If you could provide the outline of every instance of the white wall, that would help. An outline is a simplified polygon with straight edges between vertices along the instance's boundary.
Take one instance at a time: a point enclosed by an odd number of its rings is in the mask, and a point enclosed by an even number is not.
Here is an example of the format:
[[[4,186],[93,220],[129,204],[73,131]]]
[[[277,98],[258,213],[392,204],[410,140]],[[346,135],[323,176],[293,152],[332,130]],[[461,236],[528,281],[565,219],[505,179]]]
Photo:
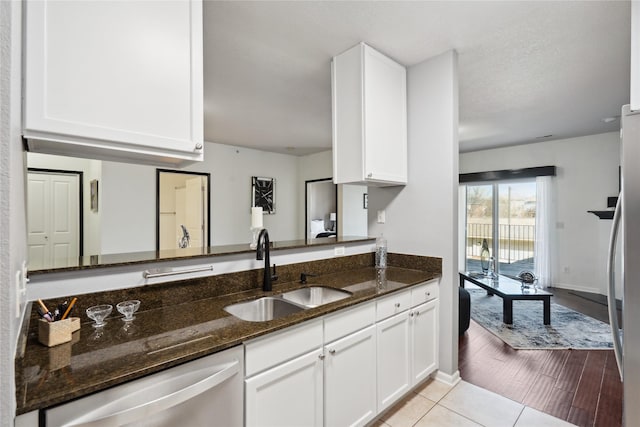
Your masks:
[[[22,275],[22,266],[26,259],[27,254],[25,194],[25,183],[26,169],[21,137],[21,35],[22,3],[3,1],[0,5],[0,180],[0,258],[0,301],[2,308],[0,312],[0,351],[0,426],[12,426],[15,410],[14,358],[19,330],[25,309],[24,303],[26,298],[16,284],[16,274]]]
[[[606,294],[606,257],[609,234],[612,221],[599,219],[587,210],[606,210],[606,197],[618,195],[618,167],[620,163],[620,147],[618,131],[582,137],[465,153],[460,153],[460,173],[554,165],[557,167],[557,175],[554,179],[555,202],[555,255],[552,260],[552,283],[558,287]]]
[[[369,187],[369,235],[376,236],[383,234],[387,238],[389,251],[408,254],[441,257],[443,261],[443,272],[440,284],[440,350],[439,354],[441,374],[454,381],[458,374],[457,362],[458,354],[458,251],[457,231],[458,177],[458,108],[457,53],[450,51],[408,68],[407,83],[408,97],[408,185],[401,187],[375,188]],[[377,210],[386,209],[386,224],[376,224]]]
[[[368,236],[368,231],[367,225],[368,223],[368,210],[363,208],[363,196],[368,190],[367,186],[342,184],[338,186],[338,197],[340,201],[341,210],[338,214],[340,224],[339,231],[342,236]]]
[[[156,236],[156,227],[155,223],[156,211],[155,168],[148,166],[102,161],[102,179],[99,185],[99,211],[101,211],[101,254],[123,253],[155,250]]]

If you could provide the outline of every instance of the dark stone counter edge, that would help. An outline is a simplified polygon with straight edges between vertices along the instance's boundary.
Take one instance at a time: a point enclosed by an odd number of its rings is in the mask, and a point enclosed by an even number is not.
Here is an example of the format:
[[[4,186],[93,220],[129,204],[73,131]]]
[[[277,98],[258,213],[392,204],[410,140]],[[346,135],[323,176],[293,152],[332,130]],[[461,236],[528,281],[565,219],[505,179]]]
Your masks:
[[[255,249],[250,249],[248,244],[238,244],[236,245],[212,246],[205,248],[193,248],[177,250],[148,251],[114,254],[83,256],[69,260],[66,267],[57,267],[29,270],[28,276],[112,267],[118,267],[157,262],[161,262],[212,257],[250,253],[255,253]],[[355,236],[344,236],[337,238],[323,238],[303,240],[279,241],[271,242],[271,250],[283,250],[296,249],[374,241],[375,238]]]

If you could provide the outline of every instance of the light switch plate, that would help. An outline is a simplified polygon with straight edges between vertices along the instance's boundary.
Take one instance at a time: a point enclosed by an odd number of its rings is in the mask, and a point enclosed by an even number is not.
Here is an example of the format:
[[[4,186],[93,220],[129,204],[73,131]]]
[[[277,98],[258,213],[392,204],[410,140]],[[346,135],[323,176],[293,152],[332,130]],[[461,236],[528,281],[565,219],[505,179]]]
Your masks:
[[[386,220],[386,214],[385,210],[378,210],[377,213],[377,223],[382,224],[384,224]]]

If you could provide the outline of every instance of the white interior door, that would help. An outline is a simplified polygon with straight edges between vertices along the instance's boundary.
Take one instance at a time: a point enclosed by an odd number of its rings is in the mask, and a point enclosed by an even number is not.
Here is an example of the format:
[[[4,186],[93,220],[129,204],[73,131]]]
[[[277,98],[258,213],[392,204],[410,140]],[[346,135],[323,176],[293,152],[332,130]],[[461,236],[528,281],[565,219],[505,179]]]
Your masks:
[[[79,253],[79,178],[78,174],[30,172],[28,174],[27,217],[29,257],[29,267],[33,269],[68,266],[70,259],[76,264]]]
[[[204,199],[204,194],[205,190],[202,181],[201,177],[197,177],[186,180],[186,190],[185,199],[186,197],[185,225],[190,235],[190,247],[202,247],[204,240],[204,220],[205,216],[204,209],[205,204]]]

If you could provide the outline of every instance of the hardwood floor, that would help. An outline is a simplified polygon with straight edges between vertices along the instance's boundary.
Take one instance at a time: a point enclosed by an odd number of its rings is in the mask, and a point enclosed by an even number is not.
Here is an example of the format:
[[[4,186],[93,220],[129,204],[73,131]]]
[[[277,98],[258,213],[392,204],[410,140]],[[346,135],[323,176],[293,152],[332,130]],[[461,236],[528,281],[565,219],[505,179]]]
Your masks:
[[[622,384],[619,378],[613,350],[515,350],[472,320],[470,328],[459,340],[459,368],[463,380],[559,418],[580,426],[595,426],[610,427],[621,426],[622,418]]]
[[[606,296],[568,290],[560,288],[547,288],[553,294],[552,301],[604,322],[608,324],[609,322]],[[622,320],[621,315],[620,304],[618,301],[618,321],[620,326],[622,326]]]

